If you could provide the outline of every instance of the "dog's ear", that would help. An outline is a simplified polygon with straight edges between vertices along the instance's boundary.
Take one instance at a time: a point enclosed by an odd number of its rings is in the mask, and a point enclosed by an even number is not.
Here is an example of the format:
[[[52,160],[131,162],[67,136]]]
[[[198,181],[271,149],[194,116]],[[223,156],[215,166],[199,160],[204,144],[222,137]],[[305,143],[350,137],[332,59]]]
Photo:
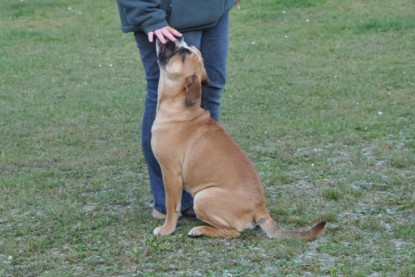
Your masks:
[[[208,86],[210,84],[210,80],[207,78],[205,79],[203,79],[201,83],[203,87],[204,86]]]
[[[201,82],[199,77],[194,74],[191,77],[187,78],[185,88],[186,88],[186,92],[185,101],[186,106],[192,106],[197,103],[198,103],[201,98]]]

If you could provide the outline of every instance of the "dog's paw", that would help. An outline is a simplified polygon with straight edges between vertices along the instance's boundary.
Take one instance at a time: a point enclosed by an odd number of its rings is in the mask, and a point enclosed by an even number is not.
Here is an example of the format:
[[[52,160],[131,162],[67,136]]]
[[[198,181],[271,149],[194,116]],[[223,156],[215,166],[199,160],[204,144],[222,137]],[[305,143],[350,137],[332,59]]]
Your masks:
[[[191,229],[188,234],[189,237],[195,238],[203,236],[203,233],[201,232],[199,227],[194,227],[196,228]]]
[[[156,236],[165,236],[169,235],[174,232],[174,229],[168,228],[167,228],[163,225],[158,227],[153,230],[153,234]]]

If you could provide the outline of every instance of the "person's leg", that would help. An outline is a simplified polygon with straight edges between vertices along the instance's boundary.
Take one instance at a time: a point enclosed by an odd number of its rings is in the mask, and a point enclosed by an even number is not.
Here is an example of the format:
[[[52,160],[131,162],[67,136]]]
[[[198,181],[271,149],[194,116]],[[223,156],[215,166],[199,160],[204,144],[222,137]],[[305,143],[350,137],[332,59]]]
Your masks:
[[[229,14],[225,13],[216,25],[210,28],[203,30],[201,45],[200,49],[203,57],[205,66],[210,83],[208,86],[203,87],[202,94],[202,107],[210,112],[212,118],[217,121],[219,120],[221,99],[221,93],[226,83],[228,50],[229,44]]]
[[[145,72],[147,84],[147,92],[142,122],[142,147],[145,160],[147,164],[149,174],[151,190],[154,199],[153,208],[162,214],[166,214],[165,201],[165,194],[161,170],[159,165],[153,153],[151,146],[151,129],[156,116],[157,98],[158,92],[159,70],[156,51],[154,43],[149,44],[147,36],[145,33],[135,32],[135,37]],[[190,194],[185,191],[182,197],[182,210],[185,210],[193,206],[193,200]]]
[[[165,213],[165,197],[161,171],[160,167],[151,149],[151,128],[155,119],[157,102],[157,95],[159,75],[159,68],[158,68],[156,52],[153,45],[148,42],[147,34],[138,32],[134,34],[140,54],[141,60],[143,64],[147,83],[146,87],[147,91],[141,129],[142,132],[141,137],[142,148],[145,160],[146,161],[149,175],[151,189],[154,199],[153,207],[161,213]]]
[[[202,107],[210,112],[211,117],[217,121],[219,119],[221,99],[221,92],[226,83],[228,47],[229,45],[229,14],[225,13],[215,26],[204,30],[183,33],[184,39],[188,45],[193,45],[201,51],[204,61],[205,66],[210,83],[208,86],[203,87],[202,92]]]

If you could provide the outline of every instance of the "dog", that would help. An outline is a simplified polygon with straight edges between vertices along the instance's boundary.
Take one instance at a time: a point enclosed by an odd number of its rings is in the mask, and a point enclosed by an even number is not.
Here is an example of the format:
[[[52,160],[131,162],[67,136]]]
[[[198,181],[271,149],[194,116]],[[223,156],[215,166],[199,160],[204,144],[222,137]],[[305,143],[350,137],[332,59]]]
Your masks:
[[[182,189],[192,194],[194,201],[194,210],[197,217],[209,225],[196,227],[187,234],[192,237],[205,236],[223,238],[236,238],[245,230],[260,226],[269,238],[281,239],[294,238],[309,240],[315,240],[324,230],[325,222],[321,222],[308,231],[289,231],[278,225],[271,217],[267,208],[264,188],[252,163],[248,157],[217,122],[210,118],[209,112],[201,108],[201,87],[209,82],[200,51],[193,46],[188,46],[182,39],[164,44],[157,42],[157,51],[160,75],[156,116],[152,129],[152,148],[161,167],[166,196],[166,217],[163,225],[154,229],[153,234],[157,236],[165,236],[174,232],[180,214]]]

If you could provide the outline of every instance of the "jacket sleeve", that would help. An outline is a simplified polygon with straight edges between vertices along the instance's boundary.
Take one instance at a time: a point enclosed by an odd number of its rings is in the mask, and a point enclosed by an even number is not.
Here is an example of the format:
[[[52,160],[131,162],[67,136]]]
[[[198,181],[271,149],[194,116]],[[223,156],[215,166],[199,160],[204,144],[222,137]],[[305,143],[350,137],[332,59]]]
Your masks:
[[[166,19],[166,12],[159,6],[161,5],[160,0],[117,0],[120,16],[122,28],[124,32],[133,31],[138,31],[138,30],[146,32],[146,33],[168,26]]]

